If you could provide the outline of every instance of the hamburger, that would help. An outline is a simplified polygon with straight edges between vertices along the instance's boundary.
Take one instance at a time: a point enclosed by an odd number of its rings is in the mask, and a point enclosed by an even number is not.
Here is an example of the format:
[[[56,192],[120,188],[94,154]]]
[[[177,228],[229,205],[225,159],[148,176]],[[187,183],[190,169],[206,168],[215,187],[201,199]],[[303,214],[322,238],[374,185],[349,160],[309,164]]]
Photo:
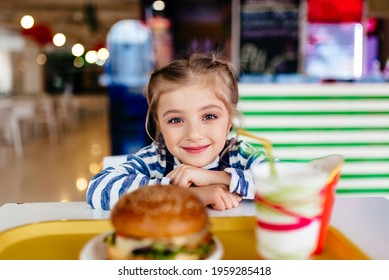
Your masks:
[[[198,197],[188,189],[170,185],[165,186],[155,185],[142,187],[121,197],[113,209],[111,215],[111,222],[115,230],[105,238],[106,248],[108,259],[122,260],[127,259],[149,260],[173,259],[205,259],[213,251],[215,244],[210,231],[210,225],[206,208]]]

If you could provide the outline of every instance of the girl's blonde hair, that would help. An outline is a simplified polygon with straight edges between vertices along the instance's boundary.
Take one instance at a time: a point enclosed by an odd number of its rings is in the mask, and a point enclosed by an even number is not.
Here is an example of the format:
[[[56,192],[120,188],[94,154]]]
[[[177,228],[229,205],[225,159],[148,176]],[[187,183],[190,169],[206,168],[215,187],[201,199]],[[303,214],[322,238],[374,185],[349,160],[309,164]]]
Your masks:
[[[174,91],[182,87],[194,84],[203,86],[212,90],[216,95],[225,105],[229,114],[231,125],[234,119],[238,115],[237,106],[239,97],[237,79],[237,72],[234,66],[225,60],[219,59],[217,54],[208,55],[199,53],[194,53],[187,58],[174,60],[167,65],[156,70],[152,73],[149,81],[145,89],[145,95],[149,106],[146,118],[146,130],[148,134],[156,143],[161,144],[163,141],[162,136],[158,127],[158,123],[157,108],[161,95]]]

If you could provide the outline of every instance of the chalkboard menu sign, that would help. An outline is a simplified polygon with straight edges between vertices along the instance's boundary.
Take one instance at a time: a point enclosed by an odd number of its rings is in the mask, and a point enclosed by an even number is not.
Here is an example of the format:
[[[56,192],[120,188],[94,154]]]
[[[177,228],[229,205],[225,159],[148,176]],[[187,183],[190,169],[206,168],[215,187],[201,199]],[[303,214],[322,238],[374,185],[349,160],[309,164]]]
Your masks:
[[[297,73],[298,69],[299,9],[299,0],[241,0],[240,5],[240,67],[243,73],[250,74],[258,73],[269,74]]]

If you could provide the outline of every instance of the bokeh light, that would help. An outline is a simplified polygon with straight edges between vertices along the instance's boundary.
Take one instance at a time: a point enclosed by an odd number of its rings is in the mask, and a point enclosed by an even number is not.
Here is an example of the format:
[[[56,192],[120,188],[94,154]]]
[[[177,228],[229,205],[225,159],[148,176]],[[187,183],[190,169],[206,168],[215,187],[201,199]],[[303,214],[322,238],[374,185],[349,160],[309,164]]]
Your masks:
[[[88,185],[88,181],[84,178],[78,178],[76,181],[76,187],[78,191],[84,191],[86,190]]]
[[[155,11],[163,11],[165,9],[165,5],[164,1],[158,0],[154,2],[153,2],[152,6]]]
[[[85,49],[83,45],[78,43],[74,45],[73,44],[72,51],[71,49],[73,55],[77,57],[78,57],[84,54]]]
[[[90,63],[91,64],[96,62],[98,58],[97,57],[97,52],[93,50],[86,52],[85,58],[86,62]]]
[[[109,57],[109,52],[107,48],[100,48],[97,53],[97,56],[99,60],[104,60],[104,61],[108,59]]]
[[[102,149],[101,145],[97,144],[93,144],[91,147],[91,154],[94,156],[100,156],[102,153]]]
[[[66,36],[62,33],[59,33],[55,34],[53,38],[53,42],[55,46],[59,47],[63,46],[66,42]]]
[[[21,25],[24,29],[28,29],[32,28],[32,27],[34,24],[34,18],[30,15],[27,15],[23,16],[20,23],[21,23]]]
[[[75,57],[73,61],[73,64],[76,68],[80,68],[84,66],[85,62],[83,58],[81,57]]]
[[[43,65],[47,62],[47,58],[45,54],[42,53],[38,55],[37,58],[37,62],[39,65]]]
[[[92,163],[89,165],[89,169],[90,173],[94,175],[101,171],[101,167],[100,164],[96,163]]]

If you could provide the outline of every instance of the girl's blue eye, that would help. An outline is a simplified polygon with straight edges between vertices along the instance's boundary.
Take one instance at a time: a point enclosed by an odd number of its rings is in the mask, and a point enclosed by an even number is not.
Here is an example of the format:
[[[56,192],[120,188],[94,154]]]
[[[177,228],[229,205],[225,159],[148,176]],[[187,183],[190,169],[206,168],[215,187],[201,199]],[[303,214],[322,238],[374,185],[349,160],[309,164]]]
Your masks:
[[[217,115],[213,114],[207,114],[202,118],[205,120],[210,120],[217,119]]]
[[[168,123],[174,124],[182,122],[182,119],[177,117],[175,117],[170,119],[169,118]]]

